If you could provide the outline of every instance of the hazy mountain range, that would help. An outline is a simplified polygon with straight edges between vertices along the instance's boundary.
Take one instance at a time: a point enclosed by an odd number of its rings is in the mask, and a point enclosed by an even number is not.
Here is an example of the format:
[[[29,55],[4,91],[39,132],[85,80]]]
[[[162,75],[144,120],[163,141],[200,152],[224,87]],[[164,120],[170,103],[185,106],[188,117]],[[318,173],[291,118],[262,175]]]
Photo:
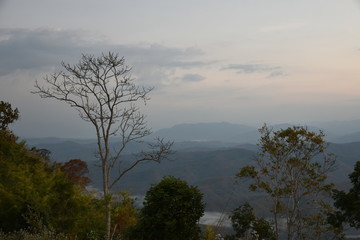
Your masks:
[[[235,184],[235,175],[242,166],[251,163],[256,155],[257,149],[256,143],[260,137],[257,128],[244,125],[223,122],[221,123],[208,123],[182,124],[157,131],[150,137],[159,136],[175,142],[173,148],[176,152],[170,161],[165,161],[159,164],[155,163],[146,163],[141,165],[124,177],[115,190],[128,190],[135,195],[144,195],[151,185],[160,181],[163,176],[170,175],[181,178],[198,187],[203,192],[208,211],[229,211],[244,201],[250,201],[258,206],[260,211],[263,199],[256,194],[249,194],[246,190],[246,184]],[[316,131],[321,129],[325,132],[327,141],[331,142],[328,149],[337,156],[337,169],[331,174],[330,179],[340,188],[346,188],[350,185],[347,176],[353,169],[354,163],[360,159],[360,120],[348,122],[333,122],[312,124],[307,127]],[[101,179],[100,168],[95,166],[96,160],[94,156],[96,144],[94,139],[70,139],[44,138],[32,139],[26,139],[28,145],[51,150],[53,160],[62,162],[75,158],[79,158],[88,162],[93,187],[101,188]],[[145,147],[145,145],[130,145],[123,159],[128,159],[130,155]],[[285,128],[293,125],[287,124],[271,126],[275,129]],[[116,139],[112,139],[112,147],[116,147],[118,143]],[[149,136],[146,141],[152,141]]]
[[[156,131],[153,135],[171,139],[178,142],[185,141],[217,141],[239,143],[243,144],[248,143],[255,144],[258,140],[260,135],[258,129],[262,126],[255,127],[239,124],[235,124],[224,122],[219,123],[206,123],[184,124],[175,125],[171,128],[166,128]],[[306,126],[311,130],[317,131],[320,130],[324,131],[326,136],[326,140],[330,142],[341,143],[360,141],[360,120],[355,120],[353,121],[342,121],[324,122],[312,123]],[[295,125],[293,124],[283,123],[285,124],[268,125],[275,130],[283,129]]]

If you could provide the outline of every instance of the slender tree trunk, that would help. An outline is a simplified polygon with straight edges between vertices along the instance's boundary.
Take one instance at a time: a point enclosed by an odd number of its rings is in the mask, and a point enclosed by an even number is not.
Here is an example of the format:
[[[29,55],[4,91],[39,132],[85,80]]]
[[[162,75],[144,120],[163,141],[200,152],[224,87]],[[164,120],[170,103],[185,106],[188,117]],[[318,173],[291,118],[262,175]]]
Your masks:
[[[110,240],[111,238],[111,204],[109,201],[106,205],[106,233],[105,238],[106,240]]]
[[[279,233],[278,220],[277,213],[278,209],[277,211],[278,200],[276,200],[274,210],[274,217],[275,233],[275,238],[278,240],[279,238]]]
[[[103,198],[105,202],[105,212],[106,210],[105,217],[105,223],[106,229],[105,236],[105,240],[110,240],[111,238],[111,201],[109,191],[109,178],[108,173],[106,169],[107,169],[106,163],[103,163],[102,169],[103,181],[103,192],[104,196]]]

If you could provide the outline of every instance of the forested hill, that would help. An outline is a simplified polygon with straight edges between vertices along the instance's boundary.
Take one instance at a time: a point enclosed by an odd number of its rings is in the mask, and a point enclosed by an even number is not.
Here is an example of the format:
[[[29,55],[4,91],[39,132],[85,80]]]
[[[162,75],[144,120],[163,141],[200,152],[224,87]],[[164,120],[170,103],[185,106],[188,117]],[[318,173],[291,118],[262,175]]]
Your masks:
[[[127,190],[136,195],[144,195],[150,185],[159,182],[163,176],[170,175],[181,178],[189,182],[190,184],[198,186],[204,194],[204,199],[207,204],[207,210],[215,211],[230,210],[237,206],[239,202],[248,201],[257,202],[261,206],[261,198],[253,194],[248,194],[244,185],[240,184],[235,184],[235,175],[240,168],[253,160],[256,154],[257,145],[249,144],[243,145],[232,143],[226,143],[214,141],[207,142],[197,141],[182,142],[175,143],[174,148],[176,151],[171,160],[165,161],[161,163],[148,163],[140,165],[123,178],[120,185],[116,186],[115,190]],[[53,159],[59,161],[65,161],[75,158],[79,158],[88,162],[90,170],[90,175],[93,187],[101,188],[101,179],[100,168],[95,166],[95,161],[94,152],[96,148],[95,143],[90,141],[81,141],[52,139],[52,142],[42,143],[38,140],[37,147],[41,148],[45,148],[51,151]],[[353,142],[344,144],[330,144],[328,150],[336,155],[338,160],[336,170],[331,173],[331,181],[335,182],[339,188],[346,188],[347,182],[347,176],[353,169],[354,163],[360,159],[360,142]],[[128,153],[137,150],[133,145]],[[123,159],[128,159],[130,155],[126,155]],[[118,145],[114,141],[113,146]]]

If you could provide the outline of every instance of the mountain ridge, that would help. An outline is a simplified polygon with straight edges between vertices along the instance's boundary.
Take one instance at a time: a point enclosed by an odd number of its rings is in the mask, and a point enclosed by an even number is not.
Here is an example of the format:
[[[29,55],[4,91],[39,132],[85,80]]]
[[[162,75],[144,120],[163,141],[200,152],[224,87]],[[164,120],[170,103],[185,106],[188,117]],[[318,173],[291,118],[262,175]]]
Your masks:
[[[219,123],[226,131],[231,132],[233,137],[237,134],[241,134],[244,141],[231,141],[228,137],[226,142],[218,139],[224,139],[224,135],[219,136],[213,133],[205,135],[200,141],[198,137],[201,132],[217,129],[217,123],[207,124],[197,124],[186,124],[174,128],[184,132],[184,127],[191,129],[195,127],[203,128],[197,132],[186,131],[193,134],[185,134],[177,139],[168,139],[175,141],[174,146],[175,153],[172,161],[165,161],[159,164],[155,163],[143,164],[126,175],[116,189],[126,189],[136,195],[143,195],[150,186],[160,181],[163,176],[170,175],[181,178],[198,187],[204,194],[204,199],[208,203],[207,210],[214,211],[222,211],[227,205],[229,209],[246,200],[260,203],[259,210],[262,203],[255,194],[248,194],[245,186],[235,186],[235,174],[241,167],[250,163],[254,160],[258,148],[256,144],[260,135],[255,128],[250,129],[246,127],[225,123]],[[93,186],[101,189],[100,167],[95,167],[96,160],[94,156],[96,149],[95,140],[58,139],[50,138],[50,143],[46,137],[43,144],[41,139],[28,139],[27,145],[49,149],[52,153],[51,157],[56,161],[64,162],[74,158],[80,158],[88,163]],[[336,183],[339,188],[346,189],[349,185],[348,175],[353,169],[355,162],[360,160],[360,138],[357,140],[357,132],[354,131],[350,139],[355,141],[344,143],[329,143],[328,152],[334,153],[337,157],[337,169],[330,174],[330,180]],[[130,158],[131,154],[145,147],[146,142],[139,146],[129,145],[130,149],[125,153],[125,157]],[[275,130],[293,125],[287,124],[272,126]],[[346,135],[333,135],[334,139],[346,140]],[[309,130],[316,130],[323,129],[318,126],[310,126]],[[120,143],[112,139],[111,148]],[[162,133],[169,131],[175,134],[174,129],[164,129]],[[188,136],[186,141],[179,141],[183,136]]]

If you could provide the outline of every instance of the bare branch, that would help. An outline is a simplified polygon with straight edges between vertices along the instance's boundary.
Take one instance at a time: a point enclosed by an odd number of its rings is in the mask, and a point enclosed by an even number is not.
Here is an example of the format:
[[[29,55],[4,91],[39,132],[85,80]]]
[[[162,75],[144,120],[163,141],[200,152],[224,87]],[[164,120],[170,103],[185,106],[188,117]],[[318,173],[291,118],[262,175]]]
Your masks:
[[[45,86],[41,86],[38,82],[35,82],[35,89],[32,93],[37,94],[42,98],[52,98],[66,103],[77,110],[81,119],[92,124],[96,131],[98,149],[97,154],[101,163],[103,179],[103,189],[105,198],[109,196],[111,188],[120,180],[122,176],[131,170],[141,162],[148,161],[154,161],[159,162],[169,156],[172,143],[166,143],[162,140],[158,139],[157,143],[150,145],[150,152],[142,152],[139,158],[132,163],[129,167],[119,172],[119,174],[110,185],[110,174],[116,163],[121,161],[121,155],[128,144],[132,142],[141,143],[143,138],[151,134],[151,130],[146,126],[145,116],[139,112],[139,107],[135,106],[140,100],[145,104],[150,99],[148,95],[153,89],[152,87],[145,87],[137,86],[130,74],[131,68],[126,65],[124,58],[114,53],[110,52],[99,57],[83,54],[81,59],[78,63],[73,65],[62,62],[61,64],[64,70],[57,73],[51,74],[44,78]],[[121,138],[121,144],[117,150],[111,151],[109,148],[109,140],[111,136],[116,136]],[[110,210],[111,206],[107,204],[107,240],[110,235]]]
[[[149,143],[149,151],[142,151],[134,162],[128,167],[120,172],[119,173],[117,177],[113,180],[110,186],[111,187],[112,187],[127,173],[137,166],[139,163],[147,161],[157,162],[159,163],[164,160],[168,160],[170,156],[175,153],[171,149],[173,142],[165,142],[164,139],[157,138],[155,142],[156,143]]]

